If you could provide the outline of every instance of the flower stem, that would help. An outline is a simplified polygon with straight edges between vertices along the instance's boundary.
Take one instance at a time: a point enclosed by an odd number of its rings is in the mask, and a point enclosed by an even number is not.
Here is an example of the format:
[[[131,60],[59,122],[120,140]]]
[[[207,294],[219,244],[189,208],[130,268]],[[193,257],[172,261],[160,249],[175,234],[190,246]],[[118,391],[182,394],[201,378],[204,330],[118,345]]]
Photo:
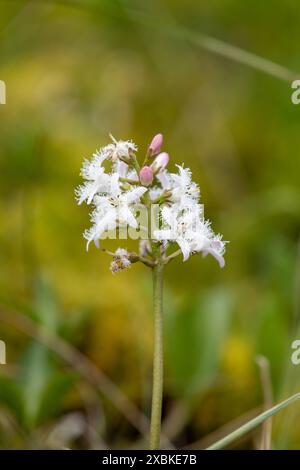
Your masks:
[[[163,282],[163,265],[158,263],[153,269],[153,299],[154,321],[154,345],[153,368],[153,379],[152,402],[151,416],[150,439],[150,449],[152,450],[159,449],[160,445],[161,420],[162,408],[163,386],[163,329],[162,306]]]

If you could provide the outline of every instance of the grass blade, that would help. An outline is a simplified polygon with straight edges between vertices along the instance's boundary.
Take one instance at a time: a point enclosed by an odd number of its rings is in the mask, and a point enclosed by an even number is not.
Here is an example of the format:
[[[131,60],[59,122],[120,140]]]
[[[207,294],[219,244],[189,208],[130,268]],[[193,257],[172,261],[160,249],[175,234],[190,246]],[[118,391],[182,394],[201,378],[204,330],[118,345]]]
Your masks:
[[[206,450],[218,450],[223,448],[232,442],[245,434],[261,424],[267,419],[280,411],[296,401],[300,399],[300,392],[294,395],[283,401],[266,411],[262,413],[231,433],[210,446]]]

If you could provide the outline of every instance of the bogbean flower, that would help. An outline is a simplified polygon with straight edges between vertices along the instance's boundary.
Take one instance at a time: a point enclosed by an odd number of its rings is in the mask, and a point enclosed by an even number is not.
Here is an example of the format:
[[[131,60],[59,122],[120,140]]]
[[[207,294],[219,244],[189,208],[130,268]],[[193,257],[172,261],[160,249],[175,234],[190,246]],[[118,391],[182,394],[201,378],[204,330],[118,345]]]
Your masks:
[[[94,208],[91,214],[92,227],[83,233],[87,241],[87,249],[92,240],[99,248],[100,240],[105,233],[122,227],[139,228],[135,213],[136,206],[143,207],[146,211],[150,209],[151,204],[159,204],[160,229],[153,231],[146,256],[141,256],[140,260],[147,265],[154,266],[158,261],[158,254],[164,264],[174,258],[174,253],[168,253],[171,247],[177,244],[185,261],[192,255],[200,252],[205,256],[209,254],[215,257],[221,267],[225,264],[224,260],[225,244],[221,235],[215,235],[209,222],[204,219],[203,206],[199,204],[200,192],[198,185],[192,181],[192,174],[190,169],[176,164],[177,172],[169,172],[167,168],[169,161],[169,154],[165,152],[159,153],[163,140],[162,134],[158,134],[152,140],[143,166],[140,168],[136,158],[137,146],[131,141],[118,141],[111,136],[112,142],[95,153],[90,161],[85,160],[81,172],[86,182],[76,189],[76,196],[79,204],[84,202],[91,204]],[[149,166],[147,160],[156,154],[155,158]],[[127,267],[123,255],[121,264]],[[106,163],[110,165],[109,170]]]
[[[171,241],[177,243],[183,255],[183,260],[186,261],[191,254],[202,252],[204,257],[210,253],[216,258],[219,263],[220,267],[224,267],[224,243],[219,235],[214,234],[210,227],[210,223],[204,219],[203,212],[203,207],[195,203],[195,205],[184,209],[175,208],[165,207],[162,210],[162,217],[164,228],[160,230],[155,231],[155,239]]]

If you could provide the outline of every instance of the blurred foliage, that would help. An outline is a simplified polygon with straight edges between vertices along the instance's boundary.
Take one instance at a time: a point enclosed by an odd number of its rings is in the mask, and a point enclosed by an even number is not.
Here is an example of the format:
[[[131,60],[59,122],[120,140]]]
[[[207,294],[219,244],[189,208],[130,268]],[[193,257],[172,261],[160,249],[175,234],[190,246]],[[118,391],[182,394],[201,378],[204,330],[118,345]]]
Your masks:
[[[169,377],[171,389],[177,392],[179,396],[189,395],[202,391],[211,386],[217,377],[220,360],[223,352],[221,349],[228,334],[231,305],[229,293],[215,290],[207,294],[204,292],[201,297],[193,299],[192,303],[187,301],[180,310],[170,309],[165,322],[167,356],[169,365]]]
[[[165,418],[184,405],[187,415],[179,421],[174,442],[177,447],[196,441],[223,424],[263,404],[263,396],[255,359],[258,353],[266,356],[270,362],[275,401],[299,389],[298,369],[290,364],[290,343],[299,336],[300,257],[299,244],[300,215],[299,108],[290,103],[290,84],[207,52],[164,30],[164,22],[171,21],[197,32],[209,34],[298,71],[300,62],[297,44],[300,10],[297,1],[278,2],[241,1],[154,1],[150,2],[93,0],[13,2],[0,0],[0,78],[7,84],[7,105],[0,107],[1,130],[0,135],[0,290],[2,309],[19,311],[79,348],[147,415],[150,405],[152,333],[150,272],[139,266],[117,276],[110,275],[107,257],[94,249],[86,253],[82,233],[89,223],[86,207],[76,207],[74,195],[82,159],[107,142],[109,131],[118,138],[132,138],[144,152],[153,134],[162,132],[173,164],[185,161],[200,184],[206,214],[229,241],[225,269],[221,272],[214,260],[195,257],[185,264],[175,260],[166,271],[165,353]],[[44,345],[13,326],[0,324],[0,338],[7,342],[7,366],[0,366],[0,448],[42,447],[129,447],[138,435],[111,404]],[[273,447],[299,448],[300,432],[296,425],[300,408],[297,404],[274,420]],[[252,436],[240,445],[254,447]],[[150,27],[156,17],[157,27]]]

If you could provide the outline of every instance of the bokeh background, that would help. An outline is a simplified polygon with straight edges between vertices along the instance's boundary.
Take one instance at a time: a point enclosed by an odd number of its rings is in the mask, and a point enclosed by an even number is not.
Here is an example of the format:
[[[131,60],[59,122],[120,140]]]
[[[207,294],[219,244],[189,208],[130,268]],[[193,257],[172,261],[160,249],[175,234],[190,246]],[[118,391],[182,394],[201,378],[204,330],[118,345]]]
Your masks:
[[[273,75],[202,48],[206,34],[300,72],[299,43],[300,8],[297,1],[243,2],[238,0],[214,1],[106,1],[102,0],[28,1],[0,1],[0,78],[7,84],[7,104],[0,106],[0,300],[0,337],[7,345],[7,364],[0,366],[0,448],[136,448],[145,446],[151,394],[152,350],[151,275],[145,267],[136,265],[128,271],[114,276],[109,271],[109,258],[94,247],[86,254],[82,233],[89,224],[88,207],[75,205],[74,195],[82,160],[109,141],[109,132],[119,139],[134,139],[143,155],[154,133],[162,132],[173,165],[185,161],[200,184],[206,215],[229,242],[225,269],[221,271],[213,258],[194,257],[184,264],[178,259],[168,266],[165,277],[165,361],[164,436],[177,448],[203,448],[261,411],[263,407],[299,391],[300,366],[291,365],[291,342],[299,338],[300,255],[299,240],[300,218],[299,107],[292,104],[289,77]],[[295,404],[273,420],[272,448],[300,449],[300,406]],[[237,442],[231,447],[244,449],[260,447],[261,429]]]

